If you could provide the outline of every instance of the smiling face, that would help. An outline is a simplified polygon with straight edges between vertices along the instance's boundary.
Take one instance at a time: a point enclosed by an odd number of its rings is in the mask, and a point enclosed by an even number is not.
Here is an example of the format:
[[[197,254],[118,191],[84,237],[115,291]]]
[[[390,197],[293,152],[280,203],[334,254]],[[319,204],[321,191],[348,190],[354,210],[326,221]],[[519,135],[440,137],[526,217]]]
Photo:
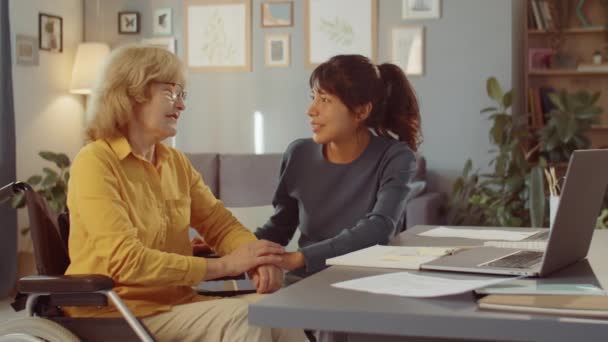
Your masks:
[[[311,97],[312,101],[307,111],[312,129],[314,141],[319,144],[328,144],[348,140],[357,134],[357,131],[361,125],[361,118],[351,112],[343,102],[338,97],[316,87],[312,89]]]
[[[149,100],[136,106],[135,120],[132,123],[130,129],[136,129],[158,142],[170,137],[175,136],[177,132],[176,128],[178,119],[185,108],[185,94],[181,85],[176,83],[156,82],[152,82],[149,87]]]

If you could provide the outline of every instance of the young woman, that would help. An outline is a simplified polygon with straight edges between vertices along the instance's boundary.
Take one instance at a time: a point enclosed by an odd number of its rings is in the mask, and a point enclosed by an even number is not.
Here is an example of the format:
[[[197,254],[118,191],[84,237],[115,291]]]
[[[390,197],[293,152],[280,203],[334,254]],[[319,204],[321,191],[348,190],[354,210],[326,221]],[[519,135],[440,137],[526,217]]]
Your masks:
[[[222,299],[200,296],[191,288],[202,281],[249,271],[258,286],[258,292],[272,292],[282,285],[282,271],[275,265],[281,261],[282,247],[272,242],[260,241],[237,221],[213,195],[183,153],[162,144],[163,140],[176,134],[176,125],[185,106],[184,68],[177,56],[163,49],[143,46],[128,46],[114,50],[94,91],[90,108],[93,119],[87,130],[89,142],[78,154],[72,165],[68,196],[71,227],[69,242],[70,265],[65,274],[102,274],[111,277],[116,285],[114,289],[135,315],[139,316],[158,341],[281,341],[304,340],[302,330],[273,329],[248,325],[248,301],[241,298]],[[187,231],[193,226],[222,257],[215,259],[193,257]],[[64,308],[69,315],[83,317],[118,316],[117,310],[110,306]]]
[[[284,155],[280,171],[280,181],[273,200],[275,212],[265,225],[256,230],[256,237],[285,245],[289,242],[298,226],[301,232],[298,251],[285,254],[280,265],[301,278],[324,268],[326,259],[377,244],[386,244],[402,228],[408,191],[408,182],[415,172],[416,162],[415,152],[421,140],[419,110],[414,91],[400,68],[392,64],[373,65],[368,58],[358,55],[339,55],[318,66],[313,72],[309,81],[312,93],[312,102],[307,112],[312,130],[312,139],[297,140],[290,145]]]

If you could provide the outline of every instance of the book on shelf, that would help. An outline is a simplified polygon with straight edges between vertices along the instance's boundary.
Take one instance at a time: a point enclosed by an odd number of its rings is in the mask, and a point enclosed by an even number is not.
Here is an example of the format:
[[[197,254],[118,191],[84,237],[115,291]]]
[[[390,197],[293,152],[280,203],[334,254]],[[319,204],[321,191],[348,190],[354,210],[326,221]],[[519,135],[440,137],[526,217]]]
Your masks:
[[[541,30],[553,30],[556,28],[550,6],[547,0],[529,0],[528,21],[528,27],[531,28]]]
[[[608,74],[608,63],[603,63],[605,64],[579,64],[577,67],[577,71],[582,72],[607,72]]]
[[[489,295],[478,300],[478,308],[485,310],[491,310],[508,311],[524,313],[549,314],[564,316],[576,316],[585,317],[608,318],[608,296],[584,295],[503,295],[496,294]]]

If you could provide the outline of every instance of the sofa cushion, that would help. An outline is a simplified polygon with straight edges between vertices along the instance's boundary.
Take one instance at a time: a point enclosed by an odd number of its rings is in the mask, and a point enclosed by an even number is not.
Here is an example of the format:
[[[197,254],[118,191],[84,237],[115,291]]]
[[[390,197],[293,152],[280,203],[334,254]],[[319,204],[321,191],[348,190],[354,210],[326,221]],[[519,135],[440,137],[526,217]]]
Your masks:
[[[206,184],[217,198],[219,194],[219,155],[216,153],[186,153],[186,155],[189,159],[194,168],[202,175],[203,179]]]
[[[270,205],[278,183],[279,172],[282,154],[247,155],[231,154],[224,154],[220,156],[219,165],[219,197],[224,203],[226,207],[246,207]]]

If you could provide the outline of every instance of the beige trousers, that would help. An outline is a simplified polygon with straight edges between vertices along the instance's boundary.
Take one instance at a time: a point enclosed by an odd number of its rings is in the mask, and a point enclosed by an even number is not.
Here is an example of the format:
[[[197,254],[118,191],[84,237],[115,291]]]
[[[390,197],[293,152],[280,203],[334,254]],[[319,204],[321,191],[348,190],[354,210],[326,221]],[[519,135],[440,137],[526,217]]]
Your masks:
[[[248,324],[248,304],[258,300],[263,296],[255,294],[197,302],[175,306],[170,311],[141,319],[158,342],[169,341],[185,341],[235,342],[248,341],[304,342],[308,340],[301,329],[284,329],[256,326]]]

